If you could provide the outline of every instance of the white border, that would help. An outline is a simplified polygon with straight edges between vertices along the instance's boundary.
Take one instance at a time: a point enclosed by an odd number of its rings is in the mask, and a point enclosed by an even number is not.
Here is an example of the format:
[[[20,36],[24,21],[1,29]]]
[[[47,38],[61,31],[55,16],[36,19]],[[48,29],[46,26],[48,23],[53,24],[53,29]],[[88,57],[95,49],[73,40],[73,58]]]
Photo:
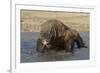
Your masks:
[[[93,8],[75,7],[77,8],[68,6],[64,7],[56,6],[41,6],[35,5],[37,6],[33,5],[27,5],[15,4],[15,7],[13,7],[12,12],[12,21],[11,23],[13,24],[11,28],[12,28],[12,47],[11,45],[12,49],[11,50],[12,54],[11,57],[12,55],[11,61],[12,65],[11,63],[11,71],[14,72],[25,72],[36,71],[41,70],[60,69],[75,68],[85,67],[94,66],[95,64],[95,43],[96,45],[95,40],[95,20],[94,22],[95,18],[95,9]],[[67,61],[51,62],[47,62],[31,63],[27,63],[23,64],[25,63],[20,64],[20,9],[38,10],[42,10],[55,11],[59,11],[74,12],[89,12],[90,14],[90,60],[85,60]]]

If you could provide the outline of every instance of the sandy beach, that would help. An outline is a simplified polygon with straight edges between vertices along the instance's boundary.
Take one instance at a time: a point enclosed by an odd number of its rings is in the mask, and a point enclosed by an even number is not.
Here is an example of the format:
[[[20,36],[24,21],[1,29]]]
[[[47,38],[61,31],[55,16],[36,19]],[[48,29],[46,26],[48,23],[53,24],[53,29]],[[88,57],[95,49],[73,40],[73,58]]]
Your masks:
[[[73,12],[57,12],[43,11],[36,11],[32,10],[34,11],[30,10],[21,10],[21,31],[24,32],[39,32],[39,31],[41,27],[39,26],[47,20],[52,19],[56,19],[61,21],[66,25],[70,27],[79,31],[80,33],[80,31],[84,32],[85,31],[89,31],[89,13],[83,13],[77,12],[79,13]]]

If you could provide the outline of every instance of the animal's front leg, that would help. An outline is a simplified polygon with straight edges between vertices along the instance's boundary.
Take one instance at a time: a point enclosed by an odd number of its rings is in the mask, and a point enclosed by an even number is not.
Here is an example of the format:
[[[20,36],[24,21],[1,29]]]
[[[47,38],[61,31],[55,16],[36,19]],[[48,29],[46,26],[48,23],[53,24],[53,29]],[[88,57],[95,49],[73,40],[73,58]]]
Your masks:
[[[71,47],[71,51],[73,55],[74,52],[74,42],[75,44],[74,40],[72,40],[70,41]]]
[[[41,46],[41,42],[40,37],[37,41],[36,50],[38,53],[40,50]]]

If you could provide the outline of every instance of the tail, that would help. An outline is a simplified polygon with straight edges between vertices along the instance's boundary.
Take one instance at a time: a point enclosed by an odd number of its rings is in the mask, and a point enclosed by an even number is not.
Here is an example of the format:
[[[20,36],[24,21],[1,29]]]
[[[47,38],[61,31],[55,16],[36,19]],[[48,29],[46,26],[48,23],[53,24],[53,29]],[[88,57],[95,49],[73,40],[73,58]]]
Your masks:
[[[83,40],[80,35],[79,37],[76,41],[77,45],[77,48],[87,48],[87,47],[83,41]]]

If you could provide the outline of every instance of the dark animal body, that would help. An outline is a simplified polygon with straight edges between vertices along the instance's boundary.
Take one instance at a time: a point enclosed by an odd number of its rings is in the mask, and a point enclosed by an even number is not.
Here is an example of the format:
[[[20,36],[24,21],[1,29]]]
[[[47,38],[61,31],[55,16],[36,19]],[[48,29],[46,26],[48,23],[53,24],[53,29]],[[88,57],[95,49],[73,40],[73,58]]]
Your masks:
[[[49,20],[47,21],[42,24],[41,25],[40,37],[39,38],[37,41],[37,51],[39,51],[43,52],[49,50],[57,50],[55,51],[65,50],[67,52],[72,52],[73,54],[74,50],[74,46],[76,42],[78,48],[84,47],[84,44],[82,39],[80,35],[77,31],[70,28],[61,22],[62,21],[56,20]]]

